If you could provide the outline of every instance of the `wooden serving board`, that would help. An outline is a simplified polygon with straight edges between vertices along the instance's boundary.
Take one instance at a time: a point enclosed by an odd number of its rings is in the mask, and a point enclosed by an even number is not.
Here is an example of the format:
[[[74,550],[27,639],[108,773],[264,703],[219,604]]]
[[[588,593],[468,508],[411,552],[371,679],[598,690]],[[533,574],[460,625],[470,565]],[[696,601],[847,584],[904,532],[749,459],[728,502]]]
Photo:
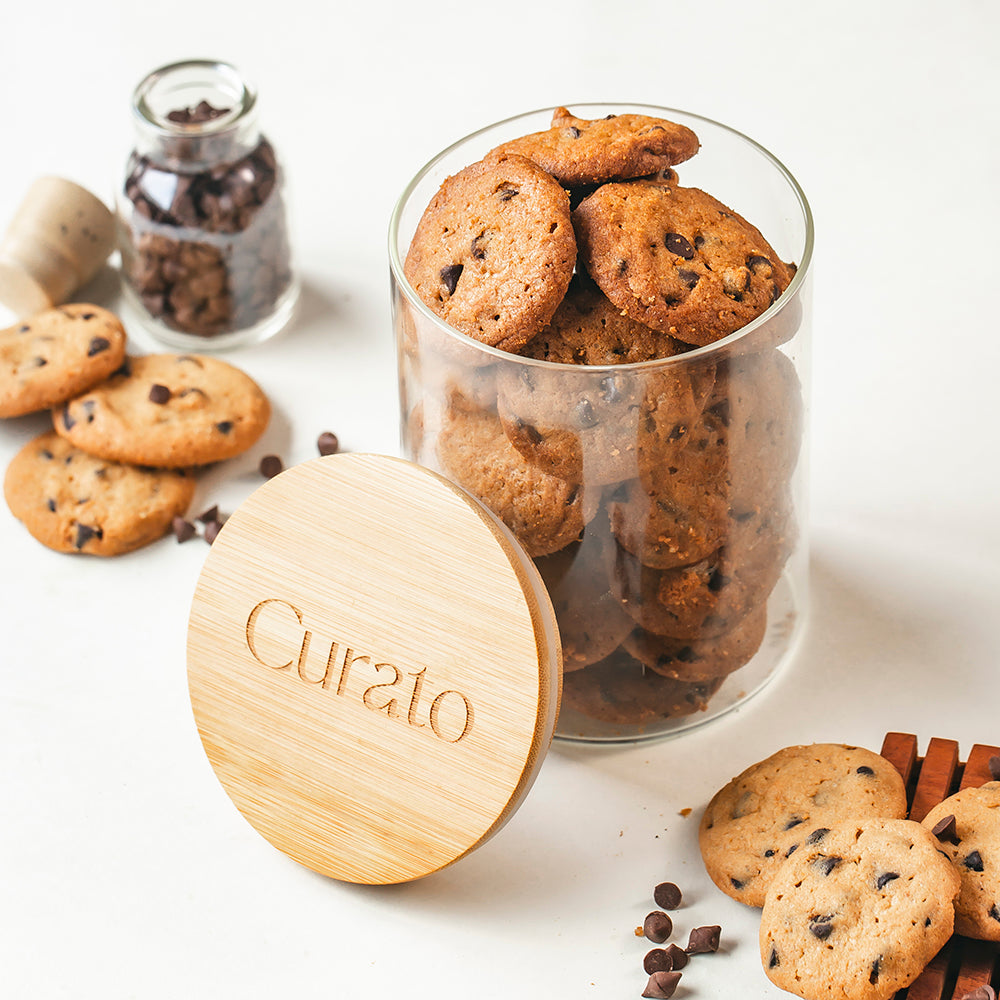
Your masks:
[[[1000,747],[978,744],[973,746],[965,763],[960,762],[958,742],[949,739],[931,738],[923,757],[918,756],[918,743],[915,735],[891,732],[886,734],[880,753],[897,768],[906,783],[910,820],[921,821],[934,806],[958,790],[993,780],[988,764],[991,757],[1000,755]],[[969,939],[956,933],[909,988],[896,994],[897,1000],[958,1000],[979,986],[995,983],[1000,976],[1000,944]]]

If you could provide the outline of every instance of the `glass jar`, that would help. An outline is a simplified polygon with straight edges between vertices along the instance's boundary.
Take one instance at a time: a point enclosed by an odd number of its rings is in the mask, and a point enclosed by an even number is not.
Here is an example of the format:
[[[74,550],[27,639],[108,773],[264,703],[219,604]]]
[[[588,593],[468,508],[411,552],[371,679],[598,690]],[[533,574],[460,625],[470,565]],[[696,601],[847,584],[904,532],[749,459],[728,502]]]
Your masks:
[[[508,526],[537,565],[558,620],[563,660],[563,695],[556,736],[575,741],[622,742],[682,733],[744,703],[791,659],[805,628],[808,605],[805,454],[810,328],[811,213],[802,191],[784,166],[758,144],[724,125],[685,112],[639,105],[575,105],[572,115],[590,120],[628,113],[658,117],[689,126],[701,140],[698,154],[675,167],[681,185],[703,189],[758,227],[781,259],[795,265],[789,286],[761,315],[724,339],[665,357],[622,364],[575,364],[519,356],[485,345],[449,326],[424,303],[404,276],[404,262],[417,222],[443,181],[507,140],[549,128],[552,110],[533,112],[488,127],[447,148],[420,171],[401,196],[390,223],[389,250],[400,387],[403,456],[440,472],[481,499]],[[603,295],[583,287],[582,301]]]
[[[283,170],[268,139],[262,135],[257,124],[256,93],[231,64],[194,59],[166,66],[149,74],[136,88],[132,100],[135,143],[117,199],[119,236],[126,301],[155,339],[174,348],[204,350],[220,349],[261,341],[279,332],[290,320],[298,294],[287,228]]]

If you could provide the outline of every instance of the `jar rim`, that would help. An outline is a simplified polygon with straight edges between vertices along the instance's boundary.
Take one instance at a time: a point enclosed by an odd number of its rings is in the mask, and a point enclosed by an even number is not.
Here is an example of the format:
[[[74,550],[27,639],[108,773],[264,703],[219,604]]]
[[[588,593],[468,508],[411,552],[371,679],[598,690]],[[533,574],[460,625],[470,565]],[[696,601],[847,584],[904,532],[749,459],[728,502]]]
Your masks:
[[[236,127],[255,109],[257,98],[257,91],[232,64],[224,61],[205,59],[190,59],[164,65],[150,72],[134,89],[132,101],[132,111],[141,125],[174,136],[197,136],[219,135]],[[206,79],[198,80],[199,76],[207,78],[213,75],[221,87],[232,94],[232,103],[224,113],[200,122],[179,122],[168,119],[167,112],[157,110],[154,99],[159,89],[183,83],[186,76],[194,76],[194,82],[205,84]]]
[[[659,117],[680,116],[724,131],[753,149],[767,160],[787,183],[802,213],[804,236],[801,258],[790,283],[780,297],[760,315],[724,338],[670,357],[611,366],[555,362],[524,357],[477,341],[444,321],[426,305],[406,278],[399,250],[399,231],[403,212],[417,187],[438,164],[462,146],[492,131],[553,111],[553,107],[545,107],[511,116],[478,129],[455,141],[427,161],[410,180],[397,200],[389,220],[388,234],[390,269],[394,279],[420,314],[451,338],[501,360],[546,368],[571,370],[577,373],[603,371],[621,372],[633,369],[648,370],[657,367],[681,366],[717,354],[735,346],[771,321],[788,304],[797,298],[809,275],[814,247],[814,222],[810,205],[799,183],[786,166],[764,146],[738,130],[702,115],[684,110],[653,105],[621,101],[617,102],[580,102],[566,107],[605,109],[610,113],[652,114]]]

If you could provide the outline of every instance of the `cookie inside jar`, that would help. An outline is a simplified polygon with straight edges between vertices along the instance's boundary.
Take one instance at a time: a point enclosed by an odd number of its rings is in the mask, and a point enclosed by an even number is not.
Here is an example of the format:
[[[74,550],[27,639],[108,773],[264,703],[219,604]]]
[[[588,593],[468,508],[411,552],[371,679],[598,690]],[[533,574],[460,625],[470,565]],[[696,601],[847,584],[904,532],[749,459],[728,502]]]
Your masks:
[[[557,736],[588,741],[624,741],[683,732],[743,702],[789,660],[804,627],[807,600],[804,472],[812,221],[804,195],[784,167],[762,148],[726,126],[683,112],[644,106],[592,105],[528,114],[484,129],[432,160],[409,185],[392,218],[390,248],[405,454],[466,488],[500,517],[534,559],[552,599],[563,647],[564,691]]]

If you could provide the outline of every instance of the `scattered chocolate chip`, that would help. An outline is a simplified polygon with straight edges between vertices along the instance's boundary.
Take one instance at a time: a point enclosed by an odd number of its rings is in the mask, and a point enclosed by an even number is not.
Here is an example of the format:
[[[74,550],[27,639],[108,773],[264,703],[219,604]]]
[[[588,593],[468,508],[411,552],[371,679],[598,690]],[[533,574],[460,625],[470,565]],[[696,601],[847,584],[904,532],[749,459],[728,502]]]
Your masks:
[[[869,978],[869,982],[873,985],[877,984],[879,980],[881,955],[873,961]]]
[[[672,970],[679,970],[685,967],[689,961],[689,956],[684,950],[675,943],[670,943],[665,949],[670,957]]]
[[[878,875],[876,882],[876,889],[879,890],[883,889],[888,883],[899,878],[899,874],[894,872],[885,872]]]
[[[979,850],[974,850],[963,859],[962,863],[968,870],[980,873],[984,871],[984,864]]]
[[[745,883],[741,880],[731,877],[730,876],[730,881],[734,889],[741,891],[745,887]]]
[[[824,940],[829,937],[833,930],[833,916],[832,915],[820,915],[812,917],[809,922],[808,927],[810,933],[820,940]]]
[[[77,523],[74,545],[77,550],[81,550],[90,540],[95,538],[99,540],[103,539],[103,532],[101,528],[87,525],[81,523]]]
[[[51,512],[55,512],[57,508],[56,501],[52,498],[48,498],[46,502],[47,509]]]
[[[663,909],[668,910],[676,909],[680,906],[682,899],[682,894],[680,889],[675,883],[669,882],[664,882],[657,885],[653,891],[653,898],[657,905]]]
[[[261,475],[268,479],[273,478],[283,471],[283,463],[279,456],[271,454],[262,457],[259,464],[259,470]]]
[[[519,193],[519,188],[509,183],[504,183],[498,190],[498,192],[501,202],[506,202],[517,196]]]
[[[222,434],[226,434],[230,433],[233,427],[232,421],[220,421],[215,425],[217,430]]]
[[[214,520],[207,523],[204,530],[204,538],[207,543],[211,545],[215,540],[219,533],[222,527],[222,522],[218,520]]]
[[[982,984],[969,991],[965,992],[961,997],[956,997],[956,1000],[996,1000],[996,993],[993,987],[988,984]]]
[[[815,868],[821,872],[824,876],[828,876],[841,862],[842,858],[835,856],[822,856],[813,863]]]
[[[90,342],[87,353],[88,357],[92,357],[110,348],[110,342],[107,338],[101,337],[93,337]]]
[[[608,376],[600,380],[601,394],[606,402],[613,404],[620,401],[623,395],[619,388],[617,379],[612,376]]]
[[[794,816],[787,821],[783,829],[787,831],[804,822],[804,819],[796,816]]]
[[[773,857],[777,852],[773,849],[766,849],[763,856],[768,858]]]
[[[172,394],[170,389],[166,386],[159,384],[153,384],[150,389],[148,397],[151,402],[158,405],[162,405],[166,403],[170,400]]]
[[[754,254],[746,258],[746,266],[756,273],[760,268],[765,266],[771,268],[773,263],[765,256]]]
[[[213,521],[219,520],[219,510],[217,505],[213,505],[201,514],[197,516],[196,520],[203,524],[207,524]]]
[[[581,134],[580,129],[574,126],[568,126],[566,131],[570,138],[577,139]]]
[[[476,260],[485,260],[487,253],[486,246],[488,242],[488,235],[485,230],[472,240],[470,251],[472,258]]]
[[[797,843],[790,846],[786,852],[784,856],[786,858],[790,857],[798,848],[799,845]]]
[[[597,425],[598,421],[592,405],[589,400],[584,398],[579,401],[574,410],[574,414],[576,423],[579,428],[584,430],[592,428]]]
[[[1000,922],[1000,904],[994,903],[988,912],[988,915],[993,919],[998,922]]]
[[[856,773],[860,775],[867,776],[872,776],[875,774],[874,770],[870,767],[866,765],[862,765],[856,769]]]
[[[320,455],[324,456],[336,454],[339,449],[339,441],[336,435],[328,431],[320,434],[317,440],[317,447]]]
[[[718,951],[720,941],[721,927],[717,925],[708,925],[695,928],[691,930],[688,943],[685,949],[688,955],[710,953]]]
[[[989,758],[988,767],[990,773],[993,780],[1000,781],[1000,755],[994,755]]]
[[[674,971],[657,971],[652,974],[642,995],[645,998],[657,998],[657,1000],[668,1000],[672,997],[681,978],[681,973]]]
[[[458,281],[464,269],[463,264],[457,263],[446,266],[440,270],[439,275],[442,282],[449,296],[454,294],[456,290]]]
[[[809,845],[815,844],[819,842],[830,832],[829,828],[817,828],[806,838],[805,843]]]
[[[690,289],[694,289],[700,280],[700,276],[697,272],[682,268],[677,268],[677,274],[681,281]]]
[[[954,815],[949,814],[936,823],[932,829],[932,833],[939,841],[957,844],[961,841],[957,834],[956,819]]]
[[[671,971],[673,968],[672,958],[668,951],[662,948],[654,948],[645,955],[643,962],[644,971],[648,974],[660,971]]]
[[[68,403],[63,405],[61,412],[62,422],[65,430],[69,431],[76,423],[75,419],[71,416]]]
[[[177,539],[178,543],[182,543],[193,537],[196,533],[195,527],[191,522],[180,516],[175,516],[172,521],[172,530]]]
[[[772,947],[768,962],[768,968],[774,968],[780,966],[780,962],[778,954],[775,948]]]
[[[693,259],[696,254],[695,250],[684,236],[677,233],[670,232],[665,234],[664,241],[665,247],[671,252],[687,260]]]
[[[38,356],[33,361],[35,367],[42,367],[47,365],[48,361],[44,357]]]
[[[646,917],[643,924],[643,934],[649,940],[657,944],[665,942],[672,932],[674,926],[671,919],[664,911],[657,910],[649,913]]]

